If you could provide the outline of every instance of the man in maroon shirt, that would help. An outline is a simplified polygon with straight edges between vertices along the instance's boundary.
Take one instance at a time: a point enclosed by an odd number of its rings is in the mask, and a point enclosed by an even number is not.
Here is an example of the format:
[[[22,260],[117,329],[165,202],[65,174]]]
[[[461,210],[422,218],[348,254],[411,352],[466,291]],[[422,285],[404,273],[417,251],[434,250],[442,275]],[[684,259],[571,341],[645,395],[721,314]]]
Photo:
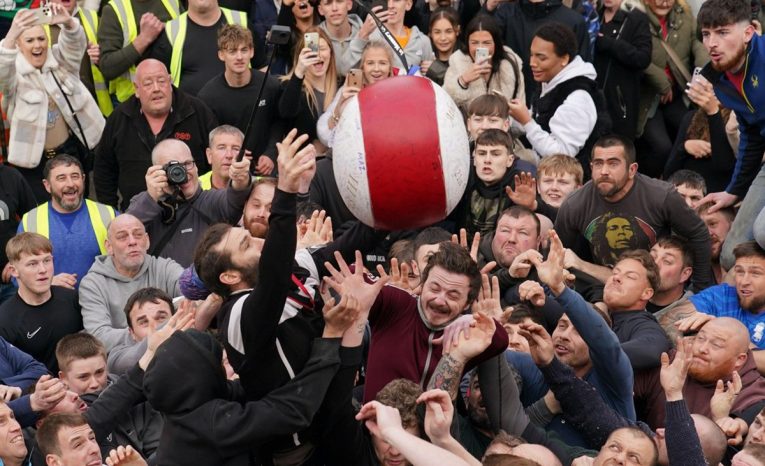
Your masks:
[[[460,328],[473,318],[457,321],[461,314],[467,311],[477,298],[482,284],[479,268],[466,249],[454,243],[445,242],[440,244],[439,250],[430,256],[421,276],[422,290],[418,297],[394,286],[377,287],[365,282],[360,273],[351,273],[344,261],[340,263],[340,272],[334,270],[333,279],[329,280],[337,290],[350,289],[360,301],[362,309],[369,309],[369,321],[372,333],[364,392],[364,401],[373,400],[378,391],[393,379],[405,378],[426,386],[442,355],[441,341],[446,327]],[[497,324],[490,346],[481,354],[468,362],[464,370],[469,370],[479,363],[503,352],[508,347],[508,336],[503,327]],[[483,290],[482,293],[499,293],[498,285],[492,290]]]

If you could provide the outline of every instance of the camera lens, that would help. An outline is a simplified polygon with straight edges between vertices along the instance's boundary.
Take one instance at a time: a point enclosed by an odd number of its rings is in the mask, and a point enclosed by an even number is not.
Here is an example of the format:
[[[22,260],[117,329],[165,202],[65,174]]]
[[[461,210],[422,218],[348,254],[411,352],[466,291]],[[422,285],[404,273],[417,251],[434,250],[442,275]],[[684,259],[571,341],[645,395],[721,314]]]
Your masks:
[[[172,161],[167,164],[164,168],[168,179],[168,184],[173,185],[182,185],[188,181],[188,176],[187,172],[185,168],[181,163],[176,161]]]

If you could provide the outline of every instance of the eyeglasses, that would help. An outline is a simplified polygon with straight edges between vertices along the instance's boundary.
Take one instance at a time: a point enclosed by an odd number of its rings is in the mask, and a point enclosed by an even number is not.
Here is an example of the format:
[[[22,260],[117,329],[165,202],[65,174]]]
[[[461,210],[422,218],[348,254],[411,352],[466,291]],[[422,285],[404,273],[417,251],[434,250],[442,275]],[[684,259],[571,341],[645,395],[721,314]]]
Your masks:
[[[195,161],[193,160],[188,160],[183,162],[179,162],[184,168],[185,170],[189,171],[193,169],[195,165]]]

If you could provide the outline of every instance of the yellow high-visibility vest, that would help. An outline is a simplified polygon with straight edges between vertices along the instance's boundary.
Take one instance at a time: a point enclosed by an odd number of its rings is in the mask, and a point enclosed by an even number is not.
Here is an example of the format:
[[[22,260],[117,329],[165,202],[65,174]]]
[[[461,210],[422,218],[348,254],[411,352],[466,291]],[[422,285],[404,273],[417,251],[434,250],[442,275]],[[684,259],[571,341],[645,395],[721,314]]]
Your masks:
[[[188,24],[188,13],[186,12],[178,17],[166,23],[165,31],[172,49],[170,69],[170,74],[175,87],[179,87],[181,76],[182,52],[187,32]],[[236,24],[247,28],[247,13],[221,7],[220,9],[228,24]]]
[[[86,208],[87,208],[90,220],[101,254],[107,254],[106,248],[104,242],[107,237],[107,231],[108,225],[115,216],[115,212],[113,208],[109,206],[85,199]],[[35,232],[50,239],[49,212],[49,203],[47,202],[35,208],[23,215],[22,220],[22,225],[25,232]]]
[[[203,190],[208,190],[212,189],[212,171],[210,171],[198,177],[198,178],[200,185]]]
[[[138,36],[138,25],[133,10],[131,0],[111,0],[109,3],[112,7],[117,17],[123,32],[123,48],[131,43]],[[109,82],[109,90],[111,94],[116,94],[118,101],[123,102],[135,94],[135,90],[134,86],[136,65],[131,65],[128,71],[122,75]],[[180,6],[177,0],[161,0],[165,8],[173,20],[180,15]]]

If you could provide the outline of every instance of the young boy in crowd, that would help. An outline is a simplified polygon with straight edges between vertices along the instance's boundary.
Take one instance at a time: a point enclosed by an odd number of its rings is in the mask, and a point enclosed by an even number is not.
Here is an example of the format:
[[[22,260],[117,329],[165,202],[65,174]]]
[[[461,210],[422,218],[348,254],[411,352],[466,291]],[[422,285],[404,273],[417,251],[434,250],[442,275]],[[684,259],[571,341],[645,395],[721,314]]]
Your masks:
[[[503,97],[493,94],[484,94],[472,100],[469,105],[467,111],[467,127],[469,135],[471,153],[472,155],[475,145],[475,141],[482,132],[488,129],[499,129],[506,132],[510,130],[509,109],[507,101]],[[522,159],[536,166],[536,157],[534,153],[526,148],[517,140],[513,139],[513,152],[517,158]]]
[[[520,175],[524,172],[534,174],[536,170],[532,164],[516,158],[513,151],[513,138],[505,131],[501,129],[485,129],[478,135],[473,153],[474,176],[470,180],[463,199],[464,213],[460,227],[465,227],[470,235],[478,232],[485,234],[494,230],[500,213],[512,204],[506,191],[507,187],[514,188],[516,175]]]
[[[686,169],[682,169],[677,171],[671,175],[668,181],[674,185],[679,193],[685,200],[689,207],[694,208],[706,194],[706,183],[703,177],[698,173],[694,171]]]

